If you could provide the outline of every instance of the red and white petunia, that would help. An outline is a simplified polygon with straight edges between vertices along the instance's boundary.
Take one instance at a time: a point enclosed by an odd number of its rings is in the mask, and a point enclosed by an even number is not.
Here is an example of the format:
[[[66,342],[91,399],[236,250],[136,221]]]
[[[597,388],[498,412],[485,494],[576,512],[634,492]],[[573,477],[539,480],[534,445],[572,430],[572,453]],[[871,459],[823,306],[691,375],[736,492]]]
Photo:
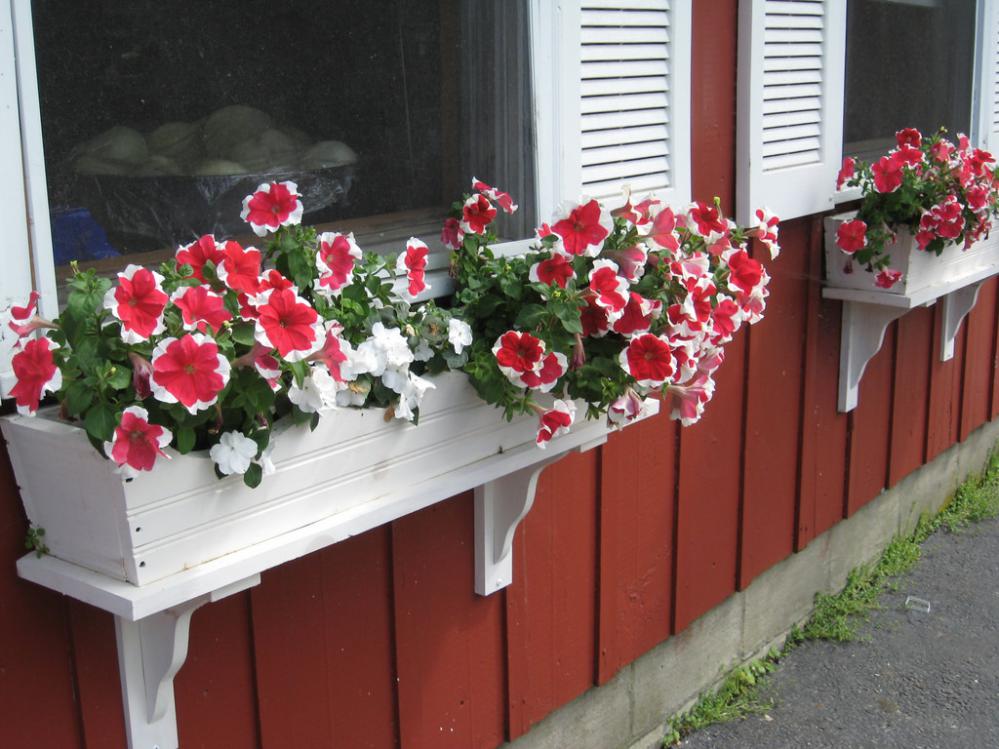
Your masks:
[[[730,341],[741,325],[743,318],[743,312],[740,306],[730,297],[723,295],[719,295],[716,304],[711,312],[712,328],[714,335],[713,341],[720,344]]]
[[[482,193],[498,205],[506,214],[513,214],[518,208],[508,193],[499,190],[473,177],[472,184],[472,189]]]
[[[674,420],[679,420],[683,426],[689,426],[698,421],[703,414],[706,405],[713,396],[715,389],[715,383],[709,374],[701,373],[695,379],[684,385],[672,385],[669,389],[673,406],[670,418]]]
[[[544,392],[548,392],[555,386],[557,382],[568,370],[568,360],[564,354],[557,352],[550,352],[545,355],[540,368],[536,371],[526,372],[521,375],[521,380],[526,387]]]
[[[762,265],[757,261],[750,257],[745,250],[737,250],[728,256],[727,261],[729,271],[728,284],[729,290],[749,294],[759,286],[764,276]]]
[[[426,282],[426,271],[429,248],[425,243],[412,236],[407,242],[405,251],[399,255],[396,265],[396,273],[405,276],[408,282],[403,290],[403,296],[412,301],[421,293],[432,288]]]
[[[262,256],[258,249],[252,247],[244,248],[236,242],[230,241],[226,243],[223,253],[224,255],[217,268],[217,274],[220,280],[230,289],[250,295],[256,294],[259,290],[259,277],[261,273]]]
[[[710,273],[710,259],[708,255],[699,252],[688,255],[682,255],[670,263],[671,273],[683,281],[687,281],[692,279],[696,281]]]
[[[647,399],[643,398],[629,387],[625,394],[616,399],[608,408],[607,412],[608,420],[613,426],[621,426],[632,422],[645,414],[648,410],[648,404]]]
[[[701,348],[701,336],[697,335],[692,337],[674,330],[667,338],[675,363],[675,372],[671,379],[671,384],[683,384],[693,377],[697,370]]]
[[[903,170],[904,162],[894,155],[886,155],[872,165],[875,190],[881,193],[891,193],[895,191],[901,186],[904,177]]]
[[[181,310],[184,330],[197,330],[204,333],[210,328],[215,335],[220,331],[224,323],[232,318],[232,314],[225,308],[225,302],[222,296],[210,290],[209,286],[200,286],[179,287],[171,297],[172,303]]]
[[[344,327],[335,321],[330,321],[325,324],[326,331],[323,346],[309,357],[309,361],[319,361],[323,363],[335,381],[341,383],[348,379],[342,370],[347,368],[352,349],[350,343],[341,336]]]
[[[686,224],[693,233],[704,238],[710,238],[716,235],[727,236],[731,229],[731,224],[724,216],[716,203],[706,203],[698,201],[693,203],[688,207],[686,215],[687,219]]]
[[[449,216],[444,223],[441,232],[441,241],[444,246],[452,250],[458,250],[462,245],[465,233],[462,230],[458,219]]]
[[[610,331],[610,321],[607,310],[596,303],[596,295],[590,290],[584,297],[586,304],[580,308],[581,323],[584,337],[602,337]]]
[[[631,283],[636,283],[644,275],[648,259],[648,251],[644,244],[638,243],[629,247],[610,253],[613,258],[618,265],[621,275]]]
[[[132,350],[128,353],[128,357],[133,369],[132,384],[137,398],[143,400],[151,396],[152,392],[150,383],[152,374],[152,368],[151,364],[147,359]]]
[[[854,158],[848,156],[844,158],[840,171],[838,172],[836,184],[837,190],[842,190],[844,185],[855,176],[856,163]]]
[[[537,374],[544,364],[545,350],[544,342],[527,332],[509,331],[499,337],[492,348],[498,366],[501,371],[514,385],[525,387],[524,374]]]
[[[46,391],[55,393],[62,387],[62,374],[55,362],[53,353],[59,346],[54,342],[43,336],[26,342],[21,350],[12,356],[11,365],[16,382],[10,391],[9,396],[14,398],[18,412],[23,415],[32,415],[37,411],[41,399]]]
[[[220,245],[213,235],[203,235],[197,240],[186,245],[179,246],[175,254],[175,261],[178,266],[186,265],[192,268],[192,276],[202,282],[208,281],[204,274],[206,264],[211,263],[212,267],[216,269],[225,256],[224,245]]]
[[[613,227],[612,218],[607,210],[594,198],[580,204],[562,203],[558,213],[559,218],[551,225],[550,231],[561,238],[561,245],[556,245],[556,250],[575,256],[597,257]]]
[[[629,296],[629,301],[621,317],[613,322],[612,328],[615,332],[627,337],[648,331],[654,319],[662,313],[662,303],[657,300],[646,299],[636,292],[632,291]]]
[[[256,235],[262,237],[277,231],[279,227],[300,224],[304,209],[295,183],[290,181],[262,183],[254,193],[244,197],[241,218],[249,224]]]
[[[276,289],[265,292],[258,297],[255,337],[258,342],[277,350],[280,357],[290,362],[301,361],[321,347],[325,337],[321,318],[313,307],[292,289]]]
[[[639,385],[645,387],[658,387],[669,381],[676,373],[676,362],[669,344],[665,337],[647,333],[633,338],[619,356],[619,362],[623,369],[636,380]]]
[[[610,322],[614,321],[623,314],[629,299],[629,285],[627,280],[618,274],[618,265],[609,259],[596,260],[589,274],[589,289],[593,293],[596,304],[606,310]]]
[[[319,273],[316,290],[328,298],[339,296],[343,288],[351,285],[354,270],[358,261],[362,260],[362,252],[355,240],[353,233],[344,234],[332,232],[326,232],[319,235],[319,246],[316,257],[316,266]]]
[[[780,253],[779,238],[778,240],[780,219],[767,208],[763,208],[755,210],[755,215],[756,223],[755,227],[757,239],[767,247],[770,253],[771,259],[776,259]]]
[[[867,246],[867,236],[866,238],[867,224],[862,220],[856,219],[841,223],[837,229],[836,240],[836,244],[843,252],[851,255]]]
[[[648,197],[636,204],[631,204],[631,191],[629,186],[624,186],[625,204],[617,209],[611,210],[610,215],[615,218],[622,218],[639,228],[646,226],[653,220],[652,211],[654,207],[660,205],[661,201],[652,197]]]
[[[34,290],[30,292],[28,303],[24,306],[12,305],[3,316],[7,321],[7,327],[17,335],[15,347],[19,347],[23,339],[40,329],[52,329],[59,328],[56,324],[44,319],[37,314],[37,307],[40,296],[38,292]]]
[[[571,261],[564,255],[556,253],[549,258],[533,264],[529,270],[529,280],[534,283],[542,283],[550,286],[554,285],[564,289],[570,279],[575,278],[575,273]]]
[[[155,272],[137,265],[129,264],[123,273],[118,273],[118,284],[107,291],[104,300],[104,305],[121,323],[121,338],[125,343],[132,344],[143,342],[165,330],[164,314],[169,298],[162,288],[163,277]]]
[[[884,269],[877,273],[875,280],[875,285],[880,288],[889,289],[893,287],[901,278],[902,274],[900,271],[892,269]]]
[[[110,442],[104,442],[104,451],[108,458],[117,465],[120,472],[125,478],[134,478],[139,472],[152,470],[159,455],[168,458],[164,450],[173,437],[171,431],[161,425],[150,423],[147,409],[137,406],[130,406],[124,410]]]
[[[273,355],[271,349],[256,342],[250,354],[252,360],[252,364],[257,372],[268,384],[273,391],[279,390],[281,386],[281,374],[280,363]]]
[[[192,415],[213,405],[229,381],[231,367],[229,361],[220,353],[216,342],[207,336],[199,333],[191,333],[180,338],[168,337],[159,342],[153,352],[150,384],[154,398],[165,403],[181,403]]]
[[[550,409],[546,410],[540,415],[539,426],[536,438],[536,444],[542,449],[546,447],[549,441],[568,432],[574,420],[576,407],[574,402],[556,399]]]
[[[495,218],[497,214],[496,209],[484,195],[478,194],[469,197],[462,206],[462,218],[459,223],[460,230],[466,234],[473,234],[480,235],[484,233],[486,228]]]
[[[918,129],[909,127],[898,130],[895,135],[897,144],[900,148],[906,146],[918,148],[922,145],[922,135]]]
[[[665,207],[656,214],[647,238],[660,248],[673,252],[678,251],[680,244],[679,235],[677,231],[677,219],[671,208]]]

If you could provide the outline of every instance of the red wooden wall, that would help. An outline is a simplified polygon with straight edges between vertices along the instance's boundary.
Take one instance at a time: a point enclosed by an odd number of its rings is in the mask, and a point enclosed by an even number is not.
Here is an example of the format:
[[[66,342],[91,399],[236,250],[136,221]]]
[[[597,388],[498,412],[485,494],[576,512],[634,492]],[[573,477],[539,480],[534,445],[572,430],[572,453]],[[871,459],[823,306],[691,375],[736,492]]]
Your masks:
[[[859,407],[848,416],[836,412],[840,305],[821,298],[821,219],[808,217],[783,225],[784,253],[772,267],[773,285],[768,318],[730,346],[714,400],[701,424],[682,431],[663,415],[612,437],[605,446],[545,470],[533,510],[517,533],[514,585],[486,599],[473,594],[472,501],[467,494],[264,574],[261,586],[199,610],[193,618],[189,659],[176,680],[181,742],[185,748],[372,747],[488,749],[526,732],[533,724],[665,639],[940,452],[999,414],[997,282],[987,282],[959,337],[952,362],[937,361],[940,310],[917,309],[893,325],[862,383]],[[0,451],[0,747],[121,748],[124,740],[112,617],[15,578],[25,527],[5,454]],[[729,211],[734,203],[736,0],[699,0],[694,5],[694,194],[704,200],[718,194]]]

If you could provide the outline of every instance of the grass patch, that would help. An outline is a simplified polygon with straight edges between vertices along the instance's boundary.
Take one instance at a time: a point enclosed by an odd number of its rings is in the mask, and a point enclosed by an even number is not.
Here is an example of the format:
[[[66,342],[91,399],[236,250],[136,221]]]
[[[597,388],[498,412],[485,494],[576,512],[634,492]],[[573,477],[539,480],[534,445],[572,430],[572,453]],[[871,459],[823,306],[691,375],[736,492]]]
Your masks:
[[[735,669],[716,691],[703,695],[690,710],[672,717],[668,722],[663,745],[667,747],[675,745],[692,732],[714,724],[764,713],[775,705],[772,699],[763,697],[761,687],[783,657],[798,644],[810,640],[850,641],[856,638],[859,627],[879,605],[881,593],[897,586],[897,578],[913,567],[920,558],[922,543],[941,527],[949,532],[958,532],[978,522],[999,516],[999,453],[994,453],[982,475],[966,480],[948,503],[933,518],[923,517],[911,536],[894,538],[877,561],[856,568],[849,574],[845,587],[835,595],[817,594],[815,611],[805,625],[791,629],[782,649],[772,649],[766,656]]]

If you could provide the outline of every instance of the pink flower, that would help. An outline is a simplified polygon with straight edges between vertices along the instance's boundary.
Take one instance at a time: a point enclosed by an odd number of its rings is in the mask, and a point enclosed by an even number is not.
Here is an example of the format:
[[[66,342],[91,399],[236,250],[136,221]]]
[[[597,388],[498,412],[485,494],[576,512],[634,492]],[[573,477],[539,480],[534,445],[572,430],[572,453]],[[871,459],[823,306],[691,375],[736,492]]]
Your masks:
[[[339,383],[347,381],[346,377],[342,374],[341,367],[349,361],[350,344],[341,337],[343,326],[336,322],[328,322],[326,326],[326,336],[322,347],[309,357],[309,361],[320,361],[325,364],[334,380]]]
[[[254,193],[244,198],[241,218],[249,224],[256,235],[262,237],[268,233],[277,231],[279,227],[300,224],[303,213],[303,207],[295,183],[290,181],[262,183]]]
[[[951,156],[955,150],[955,146],[951,142],[942,138],[931,147],[931,156],[937,161],[944,164],[948,164]]]
[[[713,234],[727,235],[729,231],[729,226],[715,203],[694,202],[688,210],[688,224],[693,232],[703,237],[708,237]]]
[[[621,275],[631,283],[636,283],[644,274],[646,265],[648,261],[648,252],[644,245],[640,244],[609,253],[618,264]]]
[[[539,339],[527,332],[508,331],[499,337],[492,348],[498,367],[514,385],[526,386],[522,377],[527,373],[536,373],[542,368],[545,351],[545,344]]]
[[[199,333],[192,333],[179,339],[171,337],[163,339],[154,349],[151,365],[153,370],[150,383],[155,399],[165,403],[181,403],[192,415],[209,407],[216,402],[220,393],[227,385],[230,374],[230,363],[220,352],[214,340]]]
[[[663,385],[676,373],[676,361],[672,353],[670,346],[665,338],[647,333],[632,339],[618,357],[623,369],[636,380],[639,385],[645,387],[655,387]]]
[[[675,215],[670,207],[664,207],[655,217],[649,234],[647,238],[660,248],[673,252],[679,249],[680,241],[676,230],[677,224]]]
[[[178,267],[185,264],[192,268],[192,276],[202,282],[207,282],[204,273],[204,266],[210,262],[215,269],[225,257],[224,251],[212,235],[204,235],[197,240],[187,245],[180,246],[175,255],[175,261]]]
[[[250,351],[237,359],[231,364],[235,368],[253,367],[262,378],[266,381],[273,391],[279,390],[281,385],[281,370],[279,361],[273,356],[271,348],[257,342]]]
[[[875,191],[882,193],[890,193],[896,191],[901,185],[903,181],[903,162],[893,156],[884,156],[872,166],[872,170],[874,177]]]
[[[450,217],[445,220],[441,233],[441,241],[444,246],[452,250],[456,250],[460,248],[463,242],[464,237],[464,233],[458,220],[454,217]]]
[[[919,148],[922,142],[922,136],[919,130],[915,128],[905,128],[896,132],[896,142],[899,147],[910,146],[908,147]]]
[[[114,432],[111,442],[105,442],[104,447],[106,455],[117,465],[125,477],[132,478],[140,472],[152,470],[158,456],[170,457],[163,450],[172,440],[172,433],[163,426],[149,423],[147,410],[138,406],[130,406],[123,411],[120,421]]]
[[[989,202],[990,196],[990,191],[988,187],[976,184],[969,187],[966,191],[966,197],[969,207],[974,211],[980,211],[986,208]]]
[[[482,193],[498,205],[506,214],[513,214],[518,208],[517,204],[513,203],[511,196],[507,193],[492,187],[474,177],[472,183],[472,189]]]
[[[611,223],[610,215],[601,206],[597,200],[592,199],[581,205],[566,204],[562,207],[564,217],[554,223],[551,227],[551,231],[562,239],[563,251],[570,255],[594,257],[598,255],[610,233]]]
[[[889,269],[885,269],[878,273],[875,280],[875,285],[880,288],[889,289],[895,285],[900,280],[902,275],[900,271]]]
[[[896,150],[892,156],[896,160],[900,162],[905,166],[917,167],[925,162],[925,156],[921,150],[911,146],[905,145]]]
[[[530,388],[540,390],[540,392],[549,392],[555,385],[560,377],[564,375],[568,369],[568,361],[566,356],[558,352],[551,352],[544,357],[540,368],[536,371],[523,372],[520,379],[523,385]]]
[[[413,300],[421,293],[430,288],[425,279],[429,248],[425,243],[412,236],[408,241],[404,252],[399,255],[396,265],[396,274],[405,274],[408,283],[403,293],[408,299]]]
[[[459,226],[464,233],[480,235],[484,233],[486,228],[496,217],[497,211],[485,196],[478,194],[469,197],[462,206],[462,219]]]
[[[328,297],[339,296],[343,289],[351,284],[356,263],[362,259],[362,252],[351,233],[345,235],[340,233],[326,232],[319,235],[319,247],[315,262],[319,273],[317,291]]]
[[[245,249],[235,241],[228,241],[224,249],[224,257],[217,267],[217,274],[219,278],[228,288],[251,295],[256,294],[259,289],[259,278],[261,271],[261,254],[257,249],[250,247]]]
[[[165,330],[164,314],[169,298],[162,288],[163,277],[156,273],[140,266],[129,264],[123,273],[118,273],[118,285],[109,289],[104,298],[104,305],[121,323],[121,338],[126,343],[133,344],[146,341],[153,335],[161,333]]]
[[[53,353],[59,346],[44,336],[26,342],[22,350],[13,355],[11,365],[16,381],[9,394],[14,398],[19,413],[23,415],[32,415],[37,411],[41,399],[45,391],[56,392],[62,387],[62,374],[55,362]]]
[[[318,349],[323,343],[322,321],[314,308],[291,289],[279,289],[265,292],[257,309],[259,316],[256,320],[255,338],[258,342],[275,349],[282,358],[291,362],[300,361]]]
[[[728,280],[729,289],[733,291],[739,291],[745,294],[750,294],[760,284],[763,277],[763,269],[759,262],[751,258],[745,250],[738,250],[728,257],[728,264],[730,272]]]
[[[680,421],[683,426],[689,426],[699,420],[703,414],[706,405],[714,394],[715,384],[710,375],[705,373],[699,373],[692,381],[682,386],[672,385],[669,389],[673,403],[673,408],[671,412],[671,419]]]
[[[29,336],[36,330],[45,328],[56,329],[58,325],[42,318],[36,314],[37,306],[40,296],[38,292],[34,290],[30,292],[28,304],[23,306],[12,305],[7,312],[9,319],[7,325],[17,336],[15,347],[20,346],[21,340]]]
[[[570,279],[575,278],[575,273],[572,265],[565,255],[556,254],[551,257],[533,264],[529,271],[529,278],[531,282],[557,286],[564,289]]]
[[[610,320],[607,310],[597,304],[595,294],[591,292],[585,295],[586,305],[580,308],[581,322],[584,337],[602,337],[610,331]]]
[[[768,248],[771,259],[776,259],[780,253],[780,247],[778,241],[779,225],[780,219],[767,208],[762,208],[755,211],[756,224],[755,229],[758,240]]]
[[[133,374],[132,383],[136,396],[139,400],[143,400],[149,397],[152,393],[150,382],[152,374],[152,367],[149,361],[135,352],[129,352],[128,356],[133,369]]]
[[[625,197],[625,204],[619,208],[615,209],[610,212],[611,216],[617,218],[622,218],[634,225],[638,227],[646,226],[652,219],[651,211],[653,207],[659,205],[662,201],[650,197],[645,199],[634,205],[631,202],[631,194],[630,187],[625,186],[623,190]]]
[[[598,305],[606,310],[610,321],[614,321],[623,314],[629,298],[628,281],[617,274],[618,268],[613,261],[602,259],[594,262],[593,268],[589,275],[589,289],[595,296],[595,300]]]
[[[629,388],[626,393],[614,401],[608,408],[607,414],[609,422],[614,425],[618,426],[632,422],[644,414],[645,410],[645,400],[633,390]]]
[[[714,342],[721,343],[729,341],[741,325],[742,319],[742,310],[731,297],[720,296],[711,313],[712,327],[715,334]]]
[[[844,252],[851,255],[867,246],[866,232],[867,226],[865,222],[859,219],[855,219],[841,223],[837,230],[836,245]]]
[[[197,330],[204,333],[209,327],[215,335],[221,330],[223,323],[231,319],[233,315],[225,308],[223,296],[213,292],[206,286],[196,286],[192,287],[182,287],[176,290],[171,298],[172,303],[181,310],[184,328],[188,330]]]
[[[539,427],[536,438],[536,444],[541,448],[545,448],[549,441],[568,432],[574,420],[575,408],[575,403],[571,401],[555,400],[551,409],[544,411],[540,416]]]
[[[662,302],[647,300],[633,290],[629,296],[629,300],[622,315],[612,325],[614,332],[626,336],[630,336],[636,333],[648,331],[654,318],[661,314]]]
[[[841,190],[846,182],[847,182],[853,178],[855,174],[855,160],[851,157],[845,157],[840,170],[837,176],[836,186],[837,190]]]

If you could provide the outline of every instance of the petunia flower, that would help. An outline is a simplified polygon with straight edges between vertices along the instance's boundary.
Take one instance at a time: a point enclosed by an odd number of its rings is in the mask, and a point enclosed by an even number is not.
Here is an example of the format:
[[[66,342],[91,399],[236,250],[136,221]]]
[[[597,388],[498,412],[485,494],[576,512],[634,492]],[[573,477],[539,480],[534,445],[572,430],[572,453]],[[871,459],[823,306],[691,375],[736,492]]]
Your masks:
[[[872,166],[875,190],[881,193],[891,193],[897,190],[902,184],[904,175],[902,170],[905,163],[891,155],[883,157]]]
[[[649,233],[646,238],[662,249],[675,252],[679,249],[680,243],[679,236],[677,232],[677,222],[674,212],[667,206],[657,213],[652,223]]]
[[[204,272],[206,264],[210,262],[215,269],[225,257],[224,246],[220,246],[218,242],[213,235],[203,235],[198,239],[186,245],[179,246],[175,254],[175,261],[177,266],[186,265],[192,267],[192,276],[203,283],[207,281]]]
[[[120,472],[126,478],[134,478],[139,472],[152,470],[158,456],[168,457],[163,449],[172,441],[172,434],[170,430],[160,425],[150,423],[147,409],[137,406],[131,406],[124,409],[111,441],[103,443],[106,456],[117,465]]]
[[[545,355],[539,368],[535,371],[524,372],[520,378],[523,385],[529,388],[538,390],[544,393],[551,391],[559,380],[568,370],[568,359],[564,354],[557,352],[550,352]]]
[[[250,295],[258,293],[262,259],[260,251],[252,247],[244,248],[236,242],[230,241],[225,244],[224,255],[217,268],[217,274],[220,280],[230,289]]]
[[[649,410],[647,400],[638,395],[633,389],[628,388],[625,394],[621,396],[611,403],[607,411],[608,420],[610,424],[619,427],[632,422],[642,416]]]
[[[350,357],[349,366],[344,366],[342,370],[346,379],[353,379],[360,374],[370,374],[380,378],[388,369],[402,370],[414,361],[415,357],[406,339],[398,328],[386,328],[383,323],[377,322],[372,327],[372,333],[369,338],[357,346],[356,350]]]
[[[640,294],[632,291],[629,295],[629,300],[622,315],[612,323],[613,331],[625,336],[631,336],[637,333],[648,331],[654,319],[662,313],[662,302],[644,299]]]
[[[134,264],[129,264],[123,272],[118,274],[118,284],[107,291],[103,302],[104,308],[110,310],[113,316],[121,322],[121,338],[125,343],[134,344],[146,341],[152,336],[162,332],[166,329],[164,315],[169,298],[162,288],[163,277],[158,273]]]
[[[776,259],[780,253],[780,247],[778,241],[780,219],[767,208],[760,208],[755,211],[755,215],[756,223],[755,228],[757,239],[767,247],[770,253],[771,259]]]
[[[673,406],[670,418],[674,420],[679,420],[683,426],[689,426],[698,421],[703,414],[705,406],[713,396],[715,389],[715,382],[707,373],[702,373],[685,385],[670,385],[669,390]]]
[[[347,379],[341,370],[349,361],[352,350],[350,343],[340,336],[344,327],[334,320],[325,324],[326,332],[323,346],[309,357],[309,361],[319,361],[325,365],[333,378],[338,382],[343,382]]]
[[[919,148],[922,143],[922,135],[918,129],[909,127],[911,128],[904,128],[896,132],[895,136],[898,147],[908,146],[915,148]]]
[[[544,342],[527,332],[509,331],[499,336],[492,349],[500,371],[514,384],[522,387],[527,386],[523,378],[525,374],[538,372],[542,366],[545,353],[545,346]]]
[[[358,261],[362,259],[362,252],[355,240],[353,233],[344,234],[332,232],[325,232],[319,235],[319,245],[315,262],[319,275],[316,290],[328,298],[339,296],[343,289],[351,284],[354,270]]]
[[[590,199],[580,204],[564,203],[559,208],[559,218],[551,226],[550,231],[561,238],[562,242],[561,248],[555,247],[569,255],[595,257],[600,253],[613,225],[609,212],[604,209],[596,199]]]
[[[534,283],[540,283],[557,286],[564,289],[570,279],[575,278],[575,273],[571,261],[564,255],[555,253],[552,257],[533,264],[529,270],[529,280]]]
[[[322,346],[324,337],[321,319],[316,311],[306,300],[299,296],[291,289],[275,289],[265,293],[257,309],[259,315],[256,320],[255,337],[258,342],[275,349],[282,358],[290,362],[301,361]]]
[[[867,225],[863,220],[857,219],[844,222],[837,228],[836,241],[837,246],[844,252],[851,255],[867,246],[867,239],[866,237]]]
[[[687,211],[687,224],[692,232],[702,237],[707,238],[715,234],[726,235],[730,232],[730,225],[723,215],[717,203],[708,203],[697,201],[690,205]]]
[[[301,221],[304,209],[295,183],[290,181],[262,183],[254,193],[244,198],[241,218],[249,224],[256,235],[262,237],[278,230],[281,226],[298,225]]]
[[[393,409],[394,418],[413,421],[427,391],[436,388],[435,384],[429,380],[418,376],[411,372],[407,372],[404,384],[397,391],[400,396]]]
[[[589,290],[595,294],[595,303],[607,311],[609,321],[612,322],[623,314],[629,298],[628,281],[618,274],[618,266],[613,261],[606,259],[596,260],[589,275]]]
[[[496,209],[484,195],[478,194],[469,197],[462,206],[462,218],[458,225],[465,234],[473,234],[480,235],[484,233],[486,228],[495,218],[497,213]]]
[[[653,387],[661,386],[672,378],[676,371],[676,362],[669,344],[664,337],[648,333],[632,338],[628,345],[619,355],[619,361],[622,368],[637,381],[640,386]]]
[[[737,250],[726,259],[729,269],[728,286],[730,290],[749,294],[759,286],[764,277],[762,265],[757,261],[749,256],[745,250]]]
[[[457,355],[461,355],[465,347],[472,346],[473,340],[472,328],[463,320],[456,318],[451,318],[448,322],[448,340]]]
[[[556,399],[550,409],[543,411],[540,415],[538,432],[536,438],[537,446],[544,449],[551,440],[568,432],[574,420],[576,407],[574,402]]]
[[[513,201],[509,194],[492,187],[474,177],[472,178],[472,189],[483,194],[498,205],[506,214],[512,214],[517,211],[518,207]]]
[[[259,448],[256,442],[238,431],[228,431],[222,434],[218,443],[212,446],[209,452],[211,458],[215,463],[220,473],[226,475],[245,474],[256,456]]]
[[[55,362],[53,352],[59,345],[43,336],[26,342],[23,348],[12,357],[11,365],[16,382],[8,394],[14,399],[19,413],[23,415],[32,415],[37,411],[41,399],[46,391],[55,393],[62,387],[62,374]]]
[[[453,217],[449,217],[444,222],[441,233],[441,241],[444,246],[452,250],[458,250],[461,246],[465,235],[458,220]]]
[[[147,359],[132,350],[128,355],[129,360],[132,365],[133,373],[132,384],[137,398],[143,400],[151,396],[152,392],[150,383],[152,374],[152,368],[151,364]]]
[[[842,190],[843,186],[854,177],[856,164],[855,159],[851,157],[847,156],[843,161],[837,176],[836,185],[837,190]]]
[[[610,320],[606,309],[597,304],[595,292],[589,291],[584,297],[586,304],[580,308],[581,325],[583,329],[582,333],[583,337],[602,337],[610,331]]]
[[[407,242],[405,251],[399,255],[396,264],[396,274],[405,275],[408,283],[403,290],[403,296],[411,301],[423,292],[432,288],[426,282],[426,271],[429,248],[425,243],[412,236]]]
[[[200,333],[192,333],[179,338],[169,337],[159,341],[153,352],[150,385],[154,398],[165,403],[181,403],[192,415],[213,405],[229,381],[230,363],[220,352],[214,340]]]
[[[206,286],[179,287],[170,298],[173,304],[181,310],[184,330],[197,330],[203,333],[210,328],[215,335],[221,330],[223,323],[232,319],[232,315],[225,307],[224,298],[220,295],[213,292]]]
[[[334,407],[337,403],[337,394],[343,387],[321,363],[311,366],[309,375],[305,377],[301,386],[294,382],[290,386],[288,392],[289,400],[305,413],[314,413]]]
[[[875,285],[880,288],[889,289],[893,287],[901,278],[902,274],[900,271],[892,269],[885,269],[876,274]]]

